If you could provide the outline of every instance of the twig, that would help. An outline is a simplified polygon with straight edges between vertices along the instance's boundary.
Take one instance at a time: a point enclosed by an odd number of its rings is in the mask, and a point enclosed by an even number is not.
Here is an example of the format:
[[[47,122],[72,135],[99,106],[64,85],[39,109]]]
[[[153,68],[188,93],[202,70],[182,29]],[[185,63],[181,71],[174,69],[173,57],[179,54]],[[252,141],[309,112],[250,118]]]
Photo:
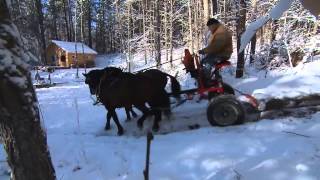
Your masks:
[[[303,135],[304,134],[299,134],[294,132],[286,131],[282,131],[282,132],[295,135],[307,138],[311,138],[311,136]]]
[[[237,170],[233,169],[233,170],[236,174],[236,179],[239,180],[240,180],[242,176]]]
[[[143,172],[144,178],[144,180],[149,180],[149,165],[150,161],[149,163],[150,159],[150,149],[151,141],[152,141],[154,137],[152,133],[150,132],[148,132],[147,137],[147,148],[146,157],[146,161],[145,168]]]

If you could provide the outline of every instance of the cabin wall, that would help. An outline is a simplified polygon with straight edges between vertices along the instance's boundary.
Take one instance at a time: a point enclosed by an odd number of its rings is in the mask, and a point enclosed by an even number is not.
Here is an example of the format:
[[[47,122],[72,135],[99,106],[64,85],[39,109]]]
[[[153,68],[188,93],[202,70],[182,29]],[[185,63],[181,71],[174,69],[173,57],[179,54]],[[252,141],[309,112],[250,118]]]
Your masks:
[[[95,61],[96,55],[94,54],[86,54],[78,53],[77,56],[79,66],[82,67],[86,66],[87,67],[94,67],[95,65]],[[75,53],[68,53],[68,63],[69,67],[74,66],[74,67],[76,66]]]
[[[47,49],[47,64],[50,65],[55,66],[68,67],[67,59],[67,55],[65,51],[53,43],[49,45]],[[65,58],[62,57],[65,56]],[[62,60],[66,59],[65,60],[65,61]]]
[[[57,51],[57,46],[53,44],[51,44],[47,47],[46,51],[47,61],[47,65],[58,65],[58,59],[56,49]]]
[[[55,44],[53,43],[51,43],[47,48],[47,65],[57,66],[64,67],[75,67],[76,65],[75,57],[75,53],[70,53],[66,52],[61,48]],[[93,67],[95,66],[95,62],[96,54],[86,54],[78,53],[77,56],[79,66],[82,67],[86,66],[87,67]]]

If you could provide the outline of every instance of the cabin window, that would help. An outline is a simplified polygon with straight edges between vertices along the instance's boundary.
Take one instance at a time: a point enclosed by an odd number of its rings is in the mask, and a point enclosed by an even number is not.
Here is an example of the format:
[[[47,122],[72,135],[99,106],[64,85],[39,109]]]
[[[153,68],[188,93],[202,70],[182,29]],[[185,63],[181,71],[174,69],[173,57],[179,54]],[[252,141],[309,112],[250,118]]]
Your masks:
[[[60,59],[61,62],[66,62],[66,56],[64,55],[62,55]]]

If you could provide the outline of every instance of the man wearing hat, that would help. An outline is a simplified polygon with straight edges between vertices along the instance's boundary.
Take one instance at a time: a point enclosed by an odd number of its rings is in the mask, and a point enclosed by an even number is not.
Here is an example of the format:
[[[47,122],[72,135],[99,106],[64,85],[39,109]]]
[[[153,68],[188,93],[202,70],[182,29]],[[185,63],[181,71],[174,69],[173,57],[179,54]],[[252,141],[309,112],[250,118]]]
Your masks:
[[[208,20],[207,25],[211,33],[211,34],[210,38],[208,42],[208,46],[198,51],[199,54],[205,55],[205,58],[200,62],[204,65],[205,69],[206,76],[210,76],[211,68],[216,64],[223,61],[229,60],[233,51],[232,40],[232,35],[225,26],[220,23],[217,19],[213,18],[212,18]],[[208,67],[209,65],[210,69],[209,71]]]

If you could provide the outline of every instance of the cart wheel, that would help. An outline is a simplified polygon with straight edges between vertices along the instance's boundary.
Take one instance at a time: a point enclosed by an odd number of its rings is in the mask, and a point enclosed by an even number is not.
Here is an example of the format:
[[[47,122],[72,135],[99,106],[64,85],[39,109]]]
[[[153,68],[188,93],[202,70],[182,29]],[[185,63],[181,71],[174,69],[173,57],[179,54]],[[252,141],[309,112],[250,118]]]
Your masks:
[[[220,96],[213,98],[209,103],[209,105],[207,109],[207,116],[209,123],[213,126],[227,126],[236,124],[240,124],[244,122],[245,114],[244,110],[240,102],[232,95],[220,95]]]
[[[226,94],[235,95],[235,91],[234,90],[229,84],[225,83],[222,84],[224,85],[222,85],[224,89],[224,94]],[[209,92],[208,95],[208,99],[211,100],[213,98],[219,96],[217,95],[221,95],[221,93],[213,92]]]

